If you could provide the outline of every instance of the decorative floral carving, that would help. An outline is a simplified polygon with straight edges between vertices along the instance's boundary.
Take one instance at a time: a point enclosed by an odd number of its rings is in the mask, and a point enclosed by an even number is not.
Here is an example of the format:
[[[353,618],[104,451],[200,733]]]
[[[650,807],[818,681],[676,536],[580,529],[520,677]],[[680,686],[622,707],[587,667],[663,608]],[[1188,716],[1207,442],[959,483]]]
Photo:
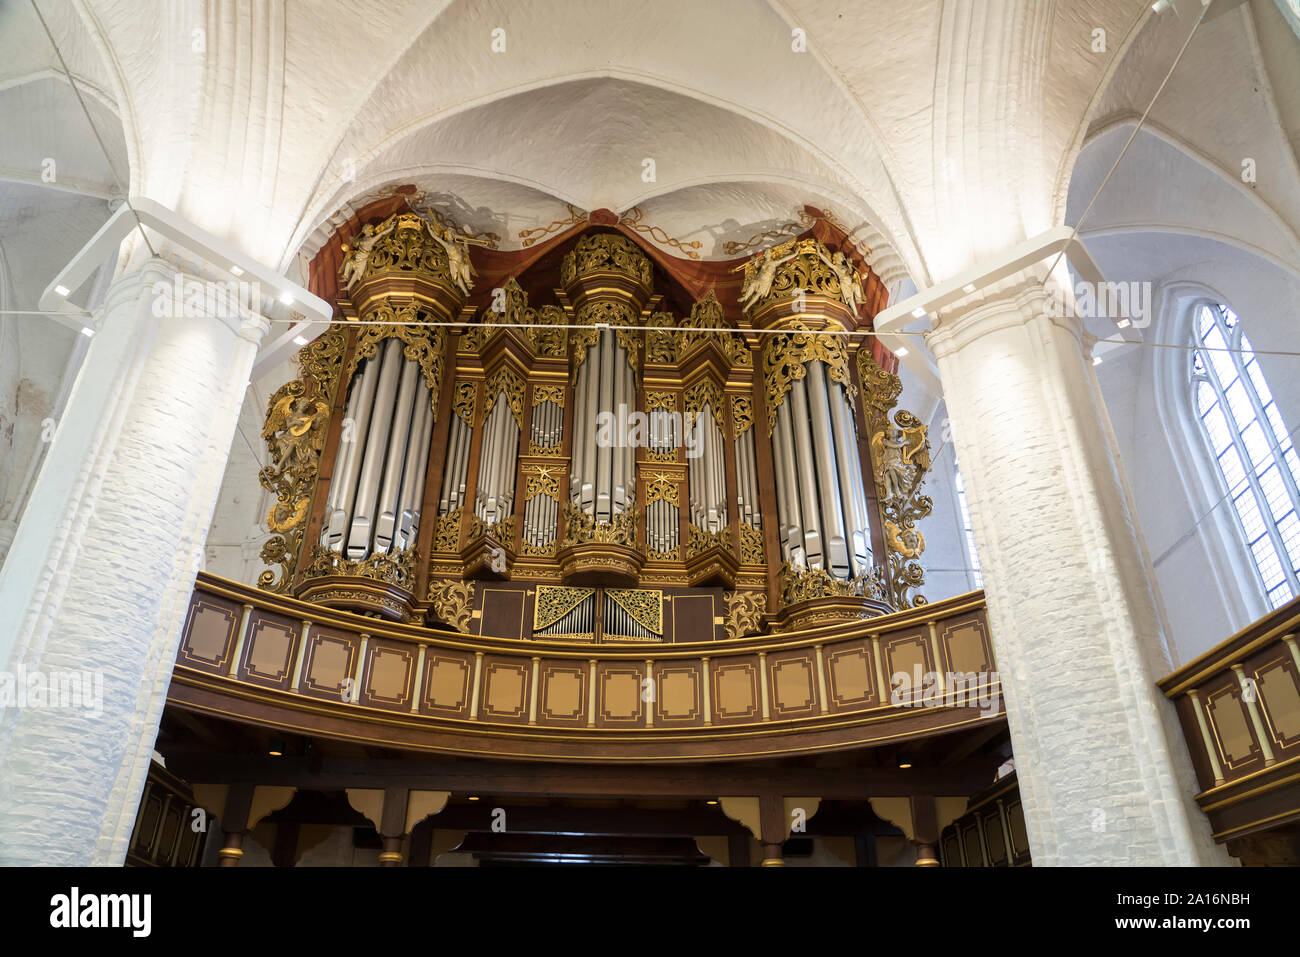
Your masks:
[[[740,534],[740,550],[739,559],[742,564],[753,565],[765,565],[765,556],[764,539],[761,530],[745,522],[740,522],[739,526]]]
[[[566,503],[564,510],[565,526],[565,536],[559,546],[561,550],[570,546],[595,542],[615,544],[636,548],[636,524],[635,513],[629,510],[614,516],[611,522],[597,522],[592,516],[570,504]]]
[[[808,600],[832,597],[862,597],[888,603],[888,587],[882,566],[875,566],[871,573],[846,580],[835,579],[825,569],[804,567],[795,569],[787,560],[782,565],[778,578],[782,607]]]
[[[317,544],[312,553],[312,559],[303,575],[303,579],[331,576],[361,577],[378,581],[408,590],[414,587],[419,555],[413,547],[394,553],[375,553],[360,561],[347,560],[338,552]]]
[[[800,322],[789,332],[767,336],[763,349],[763,370],[767,404],[768,434],[772,434],[779,409],[795,380],[803,379],[807,374],[807,363],[820,360],[825,366],[827,375],[842,386],[851,403],[856,394],[849,372],[847,348],[843,337],[811,331]],[[842,326],[832,322],[827,326],[830,331],[842,330]]]
[[[648,290],[652,288],[652,266],[635,242],[623,236],[611,233],[589,234],[581,237],[572,250],[564,257],[561,268],[561,282],[567,288],[579,277],[596,272],[616,272],[627,276]]]
[[[428,597],[438,618],[455,628],[459,632],[467,634],[471,633],[469,629],[475,597],[473,585],[465,581],[442,581],[430,580],[428,591]]]
[[[739,591],[723,592],[724,612],[724,624],[728,639],[736,639],[761,631],[763,626],[763,618],[766,613],[767,597],[765,592],[757,591]]]

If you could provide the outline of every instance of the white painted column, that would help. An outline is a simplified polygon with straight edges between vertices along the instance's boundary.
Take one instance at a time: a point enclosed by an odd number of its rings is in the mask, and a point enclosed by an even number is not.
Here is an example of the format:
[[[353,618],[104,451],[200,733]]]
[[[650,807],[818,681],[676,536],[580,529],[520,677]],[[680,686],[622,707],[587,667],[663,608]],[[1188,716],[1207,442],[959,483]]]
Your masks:
[[[1034,865],[1184,865],[1228,863],[1230,859],[1211,839],[1208,823],[1192,799],[1198,788],[1174,710],[1154,684],[1172,669],[1150,582],[1151,572],[1097,382],[1075,320],[1049,317],[1039,282],[1026,278],[970,307],[944,314],[928,338],[938,360],[986,584],[990,624],[998,660]]]
[[[0,708],[0,864],[118,865],[123,861],[146,776],[182,626],[257,347],[268,326],[259,315],[160,319],[154,315],[154,283],[172,284],[175,271],[165,260],[153,259],[115,281],[99,314],[96,334],[0,576],[0,669],[43,672],[80,671],[103,675],[102,713],[83,708]]]

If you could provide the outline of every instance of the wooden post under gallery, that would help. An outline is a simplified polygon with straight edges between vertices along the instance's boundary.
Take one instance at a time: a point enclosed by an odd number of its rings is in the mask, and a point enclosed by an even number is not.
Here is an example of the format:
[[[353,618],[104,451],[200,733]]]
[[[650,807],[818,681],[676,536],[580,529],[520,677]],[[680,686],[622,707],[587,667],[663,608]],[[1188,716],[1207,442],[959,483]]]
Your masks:
[[[911,796],[912,826],[913,830],[912,841],[917,851],[916,867],[940,867],[937,850],[939,836],[938,817],[935,798],[927,796]]]
[[[782,847],[789,829],[789,822],[786,817],[784,797],[763,794],[759,799],[759,811],[761,835],[760,840],[763,853],[762,867],[779,867],[785,864],[782,855]]]
[[[219,867],[237,867],[244,854],[242,847],[246,826],[251,809],[255,785],[249,784],[236,784],[229,788],[220,817],[223,835],[223,845],[219,852]]]

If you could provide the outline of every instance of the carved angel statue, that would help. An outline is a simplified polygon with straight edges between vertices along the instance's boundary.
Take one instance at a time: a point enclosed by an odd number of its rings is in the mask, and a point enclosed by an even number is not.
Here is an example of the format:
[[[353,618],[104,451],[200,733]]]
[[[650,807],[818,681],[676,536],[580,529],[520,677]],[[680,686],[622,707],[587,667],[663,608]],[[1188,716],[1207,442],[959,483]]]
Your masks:
[[[450,278],[455,286],[468,296],[473,284],[472,278],[476,273],[469,256],[467,245],[470,240],[457,234],[449,228],[433,222],[430,230],[432,237],[443,246],[447,255]],[[480,240],[477,244],[484,244]]]
[[[274,460],[281,470],[287,472],[294,469],[314,467],[324,443],[329,416],[329,407],[325,401],[289,393],[274,403],[261,435],[271,446]]]
[[[843,251],[835,253],[830,260],[823,259],[836,275],[838,280],[842,298],[850,311],[856,315],[859,303],[862,297],[861,282],[861,276]]]
[[[353,283],[363,275],[371,253],[378,242],[395,228],[392,224],[377,233],[373,224],[366,224],[361,231],[360,237],[350,246],[346,244],[342,247],[346,256],[341,271],[341,279],[344,289],[350,289]]]
[[[770,248],[757,257],[761,264],[753,276],[745,279],[739,303],[743,309],[747,309],[767,296],[771,291],[777,268],[782,264],[796,257],[797,252],[780,259],[775,258],[773,249]],[[747,267],[748,263],[732,271],[738,271]]]
[[[878,466],[877,482],[886,500],[902,499],[910,494],[921,474],[929,469],[929,454],[925,427],[918,422],[914,424],[900,426],[889,424],[874,435],[871,441],[873,457]]]

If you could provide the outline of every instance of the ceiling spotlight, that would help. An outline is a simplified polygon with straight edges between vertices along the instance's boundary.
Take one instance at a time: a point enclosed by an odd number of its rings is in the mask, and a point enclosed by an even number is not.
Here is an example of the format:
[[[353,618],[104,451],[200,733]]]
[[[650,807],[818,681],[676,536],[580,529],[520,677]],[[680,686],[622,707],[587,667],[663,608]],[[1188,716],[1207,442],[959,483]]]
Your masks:
[[[279,301],[287,305],[292,305],[294,301],[293,295],[287,291],[280,294]]]
[[[467,800],[472,801],[476,801],[480,800],[479,796],[472,795],[467,797]]]
[[[1122,318],[1116,321],[1119,328],[1127,328],[1131,324],[1129,318]]]
[[[711,799],[706,801],[706,805],[714,806],[719,803],[717,800]]]
[[[308,344],[309,340],[305,336],[299,335],[293,338],[294,343],[300,346],[304,346]]]
[[[61,297],[66,297],[70,294],[70,290],[67,287],[60,284],[56,286],[54,291]]]
[[[1099,355],[1093,357],[1092,365],[1096,366],[1102,364],[1103,358]]]
[[[905,357],[909,354],[909,349],[905,346],[898,346],[894,351],[895,355],[900,358]]]
[[[970,293],[974,293],[976,290],[976,285],[973,283],[968,283],[962,287],[963,292]]]
[[[244,275],[244,270],[240,267],[236,265],[231,265],[230,272],[237,277]]]
[[[1166,10],[1171,9],[1173,5],[1171,0],[1157,0],[1152,4],[1151,8],[1156,14],[1160,14]]]
[[[82,327],[80,331],[83,336],[92,337],[94,334],[94,330],[90,327]]]
[[[274,737],[270,739],[268,751],[269,756],[278,757],[282,756],[287,748],[283,739],[278,737]]]
[[[916,318],[923,318],[927,315],[926,310],[922,307],[917,307],[912,311],[912,315]]]
[[[913,767],[913,763],[912,756],[906,752],[900,752],[897,757],[897,765],[899,769],[909,769]]]

